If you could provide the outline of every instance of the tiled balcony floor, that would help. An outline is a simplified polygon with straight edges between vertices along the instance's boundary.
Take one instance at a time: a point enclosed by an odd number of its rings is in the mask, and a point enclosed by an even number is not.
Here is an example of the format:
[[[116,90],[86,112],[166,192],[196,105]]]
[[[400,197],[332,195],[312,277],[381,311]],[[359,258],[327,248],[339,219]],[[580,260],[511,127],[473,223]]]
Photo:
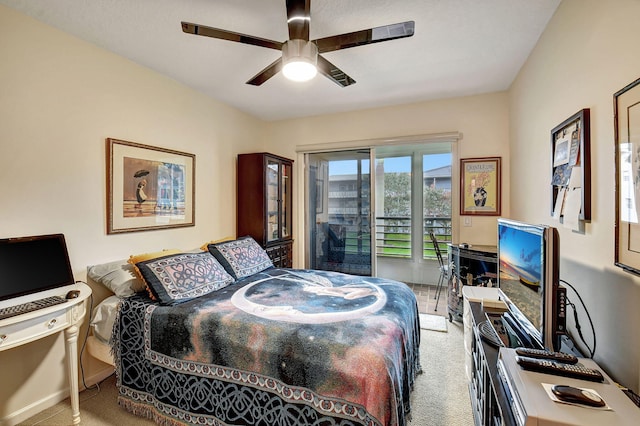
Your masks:
[[[407,284],[413,291],[416,295],[418,303],[419,311],[421,313],[426,313],[443,316],[447,316],[447,289],[446,282],[441,291],[437,306],[437,311],[435,310],[436,304],[435,296],[437,287],[434,285],[430,285],[407,283]]]

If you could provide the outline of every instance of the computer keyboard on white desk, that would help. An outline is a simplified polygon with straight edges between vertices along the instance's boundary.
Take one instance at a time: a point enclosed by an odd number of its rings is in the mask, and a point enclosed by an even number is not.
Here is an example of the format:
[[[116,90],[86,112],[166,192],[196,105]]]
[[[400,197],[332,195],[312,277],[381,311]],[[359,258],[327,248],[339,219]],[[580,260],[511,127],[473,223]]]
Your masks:
[[[15,316],[34,311],[52,306],[63,303],[67,301],[65,298],[58,296],[52,296],[48,297],[29,302],[24,303],[17,305],[4,308],[0,308],[0,320]]]

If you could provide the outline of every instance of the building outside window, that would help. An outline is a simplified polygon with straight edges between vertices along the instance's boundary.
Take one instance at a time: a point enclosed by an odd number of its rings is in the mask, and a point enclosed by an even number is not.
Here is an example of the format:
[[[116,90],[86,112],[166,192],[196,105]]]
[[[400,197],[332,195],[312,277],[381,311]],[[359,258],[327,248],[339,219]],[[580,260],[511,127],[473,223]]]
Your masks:
[[[380,158],[376,160],[376,193],[379,198],[376,221],[376,255],[410,259],[412,255],[412,241],[422,241],[422,257],[426,259],[435,258],[435,253],[428,234],[432,230],[443,245],[451,241],[451,169],[451,154],[429,154]],[[369,213],[369,186],[368,175],[361,179],[361,191],[357,190],[357,174],[331,175],[328,196],[329,214],[331,222],[344,224],[354,231],[347,234],[347,252],[357,250],[356,236],[355,218]],[[422,165],[422,180],[420,185],[412,184],[412,171],[417,163]],[[422,209],[413,209],[417,199],[421,201]],[[424,225],[415,227],[416,222]]]

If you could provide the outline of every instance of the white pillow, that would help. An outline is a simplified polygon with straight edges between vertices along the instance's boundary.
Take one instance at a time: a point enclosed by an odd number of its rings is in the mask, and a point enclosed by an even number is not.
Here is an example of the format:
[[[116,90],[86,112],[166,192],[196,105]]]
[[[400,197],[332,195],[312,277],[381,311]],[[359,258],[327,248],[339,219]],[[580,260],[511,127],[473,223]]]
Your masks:
[[[143,291],[147,288],[144,283],[134,271],[134,266],[125,260],[120,260],[113,262],[91,266],[87,268],[87,276],[94,281],[104,286],[110,290],[116,295],[122,297],[130,296],[138,292]]]
[[[117,296],[114,295],[107,298],[97,305],[94,311],[90,324],[93,330],[93,335],[104,342],[108,343],[111,338],[113,328],[117,314],[118,306],[121,299]]]

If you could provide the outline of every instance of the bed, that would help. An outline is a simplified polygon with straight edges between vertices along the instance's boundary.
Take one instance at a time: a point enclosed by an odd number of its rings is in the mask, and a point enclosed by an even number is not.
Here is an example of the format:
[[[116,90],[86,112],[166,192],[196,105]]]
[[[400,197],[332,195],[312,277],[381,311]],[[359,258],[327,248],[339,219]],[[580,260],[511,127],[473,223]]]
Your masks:
[[[115,365],[120,405],[132,413],[153,419],[159,424],[256,425],[359,425],[404,426],[410,415],[410,392],[416,376],[421,370],[419,357],[420,329],[415,295],[404,283],[380,278],[352,276],[335,272],[274,268],[263,251],[251,239],[240,239],[220,244],[211,244],[202,253],[176,253],[136,263],[144,285],[136,278],[129,279],[130,295],[114,295],[98,305],[92,320],[93,336],[88,345],[91,354]],[[117,266],[117,262],[107,267],[100,265],[90,268],[88,276],[110,288],[107,270]],[[112,357],[105,356],[104,346],[112,323],[109,345]],[[126,276],[133,277],[127,269]]]

